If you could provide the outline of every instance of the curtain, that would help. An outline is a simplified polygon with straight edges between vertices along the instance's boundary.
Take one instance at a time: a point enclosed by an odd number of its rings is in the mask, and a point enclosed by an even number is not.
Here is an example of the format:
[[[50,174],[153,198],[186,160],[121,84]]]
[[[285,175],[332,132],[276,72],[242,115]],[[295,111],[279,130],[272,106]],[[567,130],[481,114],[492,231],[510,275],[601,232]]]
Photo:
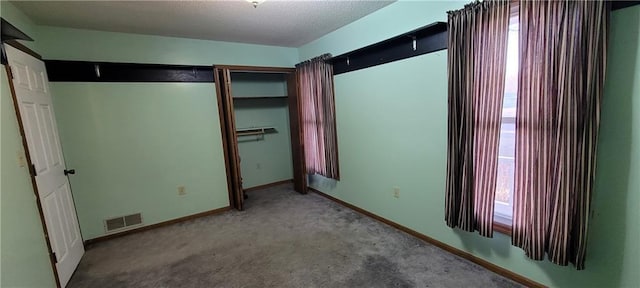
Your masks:
[[[445,219],[448,226],[470,231],[476,230],[483,236],[492,237],[495,192],[496,186],[499,140],[506,65],[507,41],[509,18],[509,3],[505,1],[485,1],[470,4],[461,10],[449,12],[448,21],[448,139]]]
[[[585,256],[591,197],[595,173],[595,160],[606,57],[608,14],[606,3],[602,1],[520,1],[520,62],[519,91],[517,106],[516,131],[515,179],[512,244],[523,248],[530,258],[541,261],[546,253],[552,262],[562,265],[575,264],[577,269],[583,269]]]
[[[310,174],[319,174],[332,179],[339,179],[338,154],[335,113],[333,78],[333,68],[331,64],[324,62],[332,56],[326,54],[296,65],[296,72],[299,86],[302,118],[302,130],[304,141],[306,171]]]

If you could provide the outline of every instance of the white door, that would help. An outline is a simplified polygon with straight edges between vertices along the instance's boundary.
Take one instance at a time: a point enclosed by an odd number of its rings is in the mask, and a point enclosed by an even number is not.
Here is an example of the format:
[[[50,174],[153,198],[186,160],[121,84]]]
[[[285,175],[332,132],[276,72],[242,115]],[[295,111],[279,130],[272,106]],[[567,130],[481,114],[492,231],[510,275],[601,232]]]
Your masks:
[[[31,161],[34,166],[37,189],[43,212],[50,242],[57,261],[56,266],[61,286],[65,287],[84,253],[84,249],[68,179],[64,173],[65,165],[60,144],[44,62],[10,46],[5,44],[9,64],[12,70],[14,87]]]

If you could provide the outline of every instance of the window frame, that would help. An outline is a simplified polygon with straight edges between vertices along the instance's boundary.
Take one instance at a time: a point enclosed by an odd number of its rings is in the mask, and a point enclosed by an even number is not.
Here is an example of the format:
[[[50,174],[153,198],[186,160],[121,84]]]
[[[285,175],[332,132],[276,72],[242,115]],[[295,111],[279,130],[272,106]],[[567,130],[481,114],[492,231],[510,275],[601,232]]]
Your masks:
[[[496,214],[495,208],[496,202],[494,199],[494,213],[493,230],[500,233],[504,234],[510,237],[512,236],[512,227],[513,215],[509,218],[507,218],[502,215]],[[510,16],[509,22],[510,26],[513,22],[519,22],[519,4],[518,0],[511,0],[509,6],[510,4]],[[501,125],[504,123],[511,123],[515,124],[517,115],[513,117],[501,117]],[[511,203],[511,207],[513,207],[513,203]]]

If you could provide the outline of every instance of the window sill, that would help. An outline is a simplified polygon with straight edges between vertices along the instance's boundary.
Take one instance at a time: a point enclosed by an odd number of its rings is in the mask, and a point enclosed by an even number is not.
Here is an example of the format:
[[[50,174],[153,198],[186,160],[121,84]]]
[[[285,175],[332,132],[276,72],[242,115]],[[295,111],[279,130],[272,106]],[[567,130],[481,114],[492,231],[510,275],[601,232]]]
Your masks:
[[[493,226],[493,230],[496,232],[498,232],[506,235],[510,237],[512,236],[512,227],[509,225],[501,223],[494,221]]]

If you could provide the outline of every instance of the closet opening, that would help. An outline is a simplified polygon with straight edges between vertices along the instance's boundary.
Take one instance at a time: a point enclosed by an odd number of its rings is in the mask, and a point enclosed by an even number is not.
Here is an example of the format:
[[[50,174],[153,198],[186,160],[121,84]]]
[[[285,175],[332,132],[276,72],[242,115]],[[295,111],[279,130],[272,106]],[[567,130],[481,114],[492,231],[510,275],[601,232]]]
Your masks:
[[[301,117],[295,68],[235,66],[214,65],[214,73],[227,175],[230,205],[238,210],[243,210],[247,189],[262,187],[293,180],[294,190],[300,193],[307,193],[306,176],[304,169],[304,154],[301,127]]]

